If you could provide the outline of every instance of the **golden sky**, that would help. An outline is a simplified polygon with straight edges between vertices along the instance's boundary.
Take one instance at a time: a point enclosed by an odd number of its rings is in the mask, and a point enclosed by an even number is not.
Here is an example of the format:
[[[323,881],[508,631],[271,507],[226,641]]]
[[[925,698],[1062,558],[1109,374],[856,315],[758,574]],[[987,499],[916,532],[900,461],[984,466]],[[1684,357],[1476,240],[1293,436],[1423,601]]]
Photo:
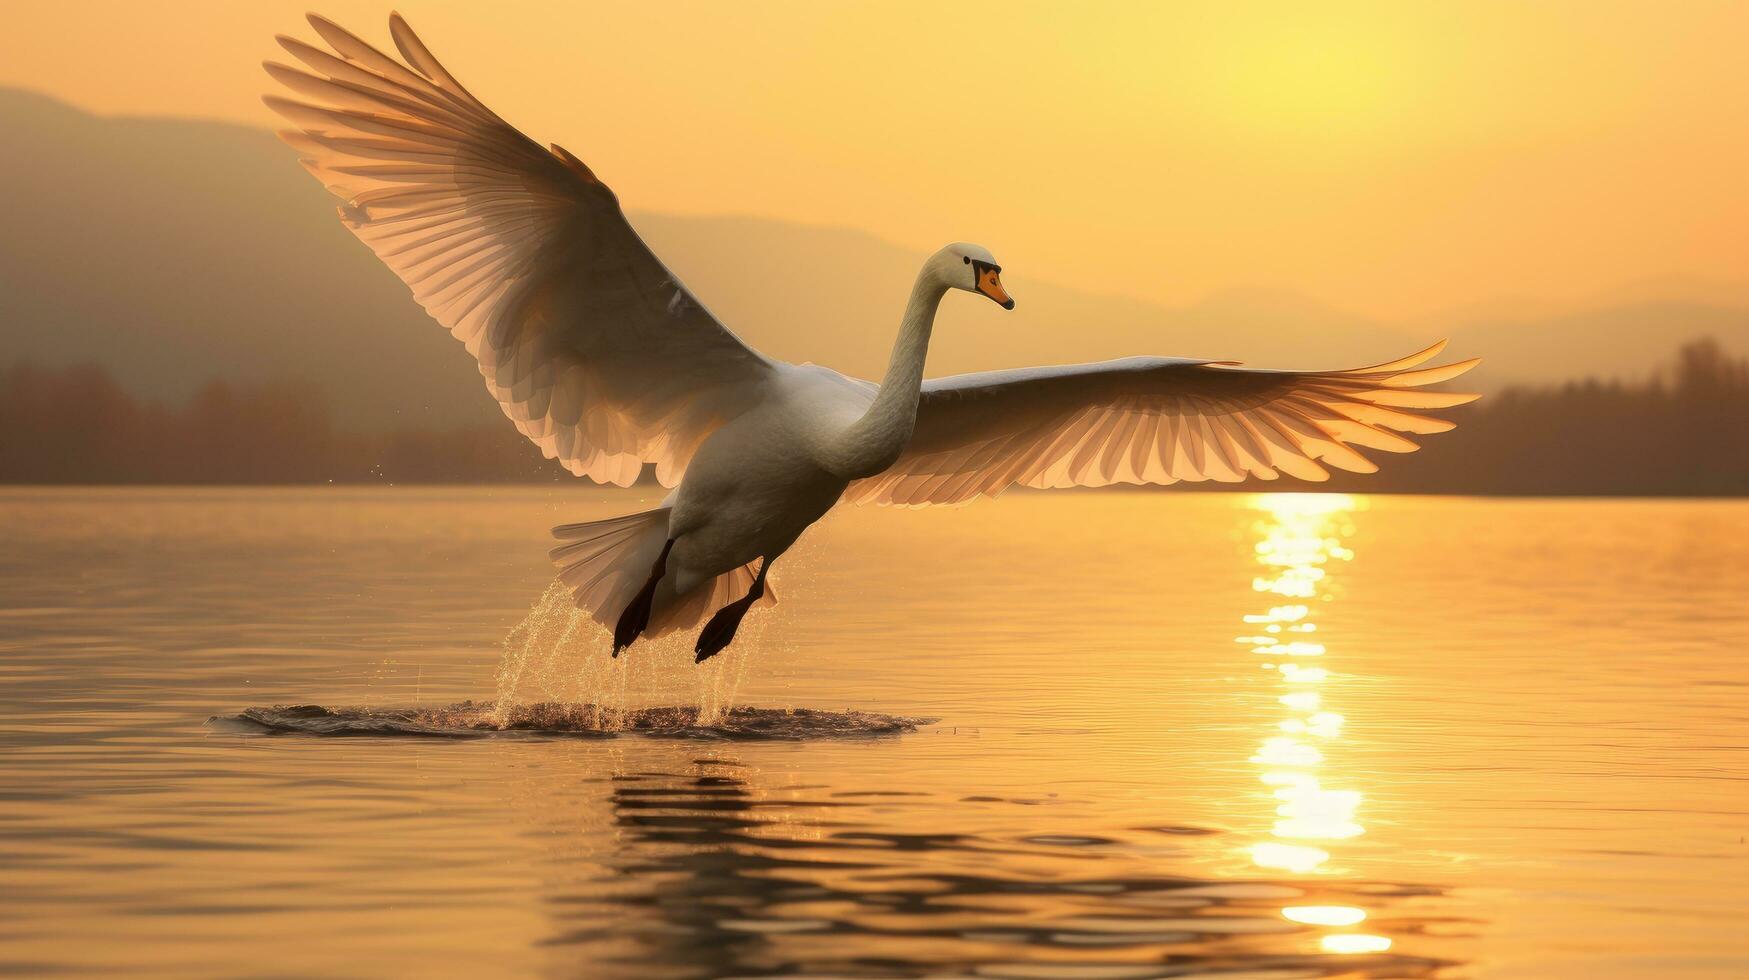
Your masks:
[[[485,101],[539,140],[561,142],[587,160],[633,210],[748,214],[860,228],[920,250],[962,238],[991,246],[1018,287],[1026,276],[1179,304],[1234,286],[1287,287],[1372,317],[1416,317],[1479,303],[1579,304],[1646,280],[1691,279],[1739,284],[1749,280],[1749,67],[1749,2],[1186,3],[631,3],[402,0],[399,7],[447,65]],[[256,62],[277,55],[274,32],[310,37],[301,2],[112,2],[11,5],[0,47],[0,84],[33,88],[100,112],[212,117],[274,125],[257,96],[269,87]],[[372,41],[387,45],[386,2],[330,0],[317,8]]]

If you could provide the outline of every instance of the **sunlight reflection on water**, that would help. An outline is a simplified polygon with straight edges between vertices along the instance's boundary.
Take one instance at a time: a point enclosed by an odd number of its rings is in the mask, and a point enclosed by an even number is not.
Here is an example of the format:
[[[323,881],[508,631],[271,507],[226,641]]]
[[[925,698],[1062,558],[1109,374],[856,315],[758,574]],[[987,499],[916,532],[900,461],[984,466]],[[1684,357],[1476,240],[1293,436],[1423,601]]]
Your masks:
[[[1250,761],[1261,767],[1259,778],[1279,803],[1270,839],[1256,842],[1249,848],[1252,861],[1261,868],[1313,875],[1325,867],[1332,854],[1318,843],[1351,839],[1366,832],[1358,818],[1364,795],[1356,790],[1332,787],[1326,748],[1343,736],[1344,716],[1328,709],[1321,693],[1305,686],[1322,684],[1333,676],[1326,667],[1315,670],[1267,660],[1261,667],[1277,675],[1284,690],[1275,700],[1290,713],[1269,726],[1278,734],[1267,735]],[[1250,498],[1250,506],[1264,515],[1254,524],[1256,560],[1265,570],[1251,582],[1254,592],[1299,601],[1243,617],[1247,627],[1262,626],[1261,634],[1239,637],[1256,654],[1274,657],[1324,657],[1330,652],[1324,643],[1301,638],[1317,634],[1316,608],[1333,597],[1324,587],[1333,563],[1350,561],[1355,555],[1341,540],[1353,534],[1357,501],[1349,495],[1262,494]],[[1366,910],[1351,906],[1285,906],[1282,917],[1303,924],[1340,928],[1366,921]],[[1357,933],[1326,933],[1319,937],[1320,948],[1331,953],[1378,953],[1393,946],[1389,937]]]

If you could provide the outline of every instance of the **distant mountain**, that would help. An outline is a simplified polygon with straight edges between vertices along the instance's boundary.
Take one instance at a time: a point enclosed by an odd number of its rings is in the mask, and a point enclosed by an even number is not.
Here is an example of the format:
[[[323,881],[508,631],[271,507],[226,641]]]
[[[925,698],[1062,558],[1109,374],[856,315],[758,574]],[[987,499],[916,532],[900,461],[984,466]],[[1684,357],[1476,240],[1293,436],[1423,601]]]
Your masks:
[[[1484,370],[1478,369],[1489,387],[1510,383],[1532,383],[1584,378],[1640,380],[1668,360],[1671,350],[1683,343],[1709,337],[1717,339],[1725,352],[1738,355],[1749,353],[1749,306],[1730,307],[1676,300],[1638,300],[1614,306],[1535,318],[1518,318],[1502,315],[1458,321],[1449,331],[1457,353],[1485,358]]]
[[[1169,308],[1130,298],[1079,291],[1039,279],[1028,269],[1017,267],[1005,271],[1004,281],[1018,300],[1013,313],[970,297],[950,298],[932,340],[928,372],[933,376],[1003,367],[1084,361],[1146,353],[1244,360],[1262,364],[1314,366],[1365,362],[1414,345],[1399,330],[1335,311],[1295,294],[1254,292],[1223,294],[1190,307]],[[878,377],[885,367],[902,306],[924,255],[849,229],[809,227],[749,217],[686,217],[641,213],[632,216],[650,244],[723,321],[762,349],[786,359],[815,361],[867,377]]]
[[[8,340],[0,357],[54,365],[96,360],[134,392],[180,401],[209,379],[305,378],[324,389],[343,422],[353,427],[442,426],[496,417],[468,357],[413,302],[406,289],[339,225],[331,198],[298,168],[292,151],[263,130],[201,121],[95,117],[37,94],[0,88],[0,281],[0,329]],[[1178,309],[1053,285],[1047,271],[1014,267],[1005,276],[1020,305],[1012,314],[967,297],[947,305],[931,356],[931,375],[1027,364],[1091,360],[1141,352],[1235,359],[1266,366],[1329,367],[1392,359],[1434,335],[1346,314],[1288,291],[1230,290]],[[748,217],[691,217],[633,212],[633,221],[693,292],[748,341],[781,358],[816,361],[872,378],[881,373],[906,292],[923,254],[849,229],[808,227]],[[1514,321],[1500,311],[1455,319],[1453,354],[1490,357],[1478,383],[1490,387],[1506,380],[1554,380],[1581,375],[1640,376],[1684,337],[1711,333],[1731,352],[1749,351],[1749,311],[1739,305],[1637,301],[1592,312]]]
[[[483,412],[484,391],[457,345],[429,323],[402,286],[339,225],[327,194],[301,171],[293,154],[268,132],[227,124],[149,119],[97,118],[31,93],[0,90],[0,125],[8,132],[0,157],[0,325],[8,338],[3,356],[52,364],[94,359],[135,392],[179,401],[211,378],[305,377],[329,391],[337,411],[375,423],[430,415],[443,423]]]

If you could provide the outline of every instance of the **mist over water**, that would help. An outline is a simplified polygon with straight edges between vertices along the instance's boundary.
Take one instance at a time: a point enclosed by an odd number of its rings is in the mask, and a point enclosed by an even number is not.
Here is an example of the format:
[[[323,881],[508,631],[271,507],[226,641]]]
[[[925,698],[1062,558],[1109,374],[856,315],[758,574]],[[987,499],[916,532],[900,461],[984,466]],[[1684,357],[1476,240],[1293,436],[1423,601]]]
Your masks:
[[[545,528],[648,506],[636,492],[505,490],[49,490],[0,493],[0,861],[0,967],[13,971],[167,975],[507,973],[589,977],[843,976],[1114,977],[1739,977],[1749,961],[1738,920],[1749,898],[1743,700],[1749,506],[1725,501],[1533,501],[1286,495],[1022,494],[955,510],[834,513],[776,567],[781,604],[754,614],[729,652],[699,668],[684,635],[609,658],[606,636],[551,587]]]
[[[225,731],[332,736],[484,737],[489,735],[612,736],[623,734],[729,739],[874,737],[909,732],[930,721],[865,712],[736,706],[733,697],[747,666],[746,651],[759,649],[764,634],[753,617],[739,638],[745,645],[714,657],[708,665],[690,664],[670,654],[688,651],[692,636],[675,634],[636,646],[634,655],[602,657],[605,630],[575,606],[569,588],[556,579],[504,640],[495,699],[430,706],[353,706],[289,705],[255,706],[235,715],[215,716],[209,723]]]

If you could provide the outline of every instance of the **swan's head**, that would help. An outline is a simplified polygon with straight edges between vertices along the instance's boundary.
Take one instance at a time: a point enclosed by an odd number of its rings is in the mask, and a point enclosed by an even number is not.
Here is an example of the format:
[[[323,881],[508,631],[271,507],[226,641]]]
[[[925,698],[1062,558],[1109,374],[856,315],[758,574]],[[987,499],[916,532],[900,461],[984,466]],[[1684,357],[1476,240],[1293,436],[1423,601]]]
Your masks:
[[[968,243],[954,243],[943,248],[932,257],[930,263],[937,276],[949,287],[982,294],[1006,309],[1014,309],[1015,303],[1000,282],[1001,268],[989,251],[981,246]]]

